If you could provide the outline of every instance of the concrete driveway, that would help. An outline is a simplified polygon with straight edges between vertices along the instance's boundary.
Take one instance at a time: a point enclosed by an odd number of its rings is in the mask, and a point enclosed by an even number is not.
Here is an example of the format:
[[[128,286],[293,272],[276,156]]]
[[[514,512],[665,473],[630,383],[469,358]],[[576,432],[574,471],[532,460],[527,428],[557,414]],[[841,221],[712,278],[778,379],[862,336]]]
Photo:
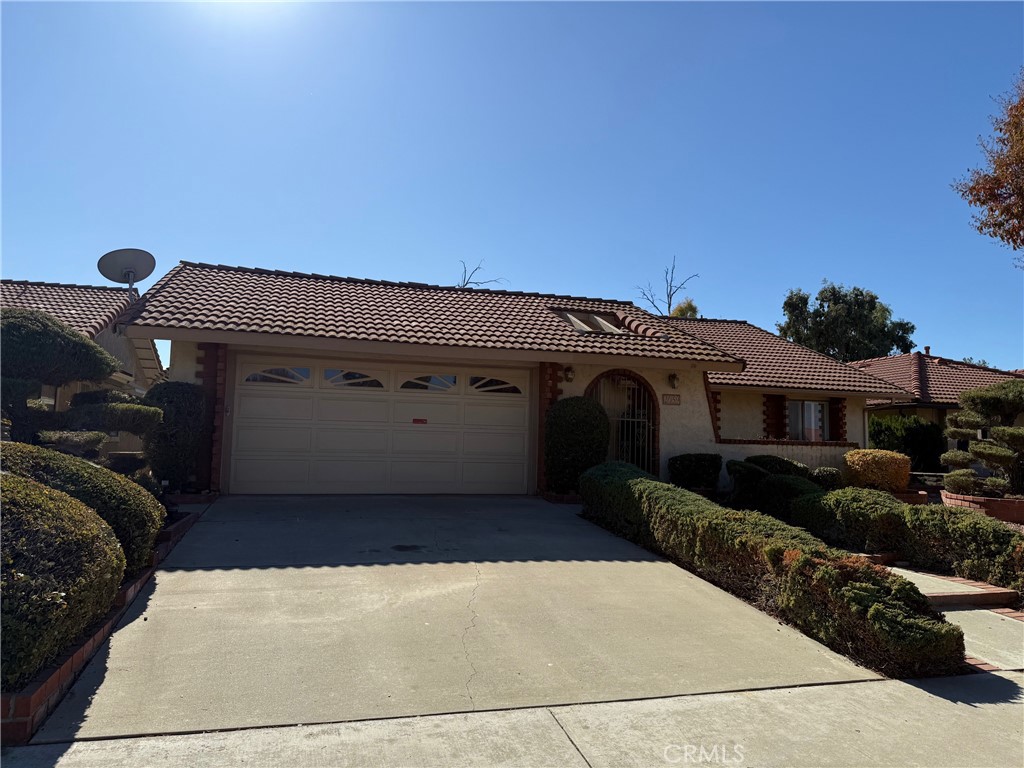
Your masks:
[[[175,733],[598,702],[875,679],[874,675],[694,576],[577,517],[577,509],[523,497],[227,497],[215,503],[175,550],[35,739],[39,743],[119,736]]]

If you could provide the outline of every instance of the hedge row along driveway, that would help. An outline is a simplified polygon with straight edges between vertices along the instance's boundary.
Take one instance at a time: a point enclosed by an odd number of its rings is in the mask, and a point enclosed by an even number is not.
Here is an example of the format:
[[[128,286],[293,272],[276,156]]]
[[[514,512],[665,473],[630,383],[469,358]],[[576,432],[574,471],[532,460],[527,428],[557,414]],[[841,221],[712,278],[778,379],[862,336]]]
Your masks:
[[[831,648],[883,674],[894,677],[915,677],[956,673],[965,661],[963,632],[933,611],[916,587],[908,581],[849,553],[831,549],[807,532],[760,513],[723,508],[694,493],[660,482],[630,464],[611,463],[592,468],[581,477],[581,490],[589,517],[615,532],[669,558],[792,625]]]

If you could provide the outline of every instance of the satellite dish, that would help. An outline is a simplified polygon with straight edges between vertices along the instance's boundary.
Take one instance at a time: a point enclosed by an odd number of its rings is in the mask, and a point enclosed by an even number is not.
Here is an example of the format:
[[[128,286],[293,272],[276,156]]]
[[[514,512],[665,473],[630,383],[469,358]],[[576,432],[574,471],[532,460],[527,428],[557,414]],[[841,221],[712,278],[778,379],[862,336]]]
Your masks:
[[[97,263],[98,270],[105,277],[113,282],[128,283],[130,292],[134,292],[134,285],[135,281],[144,279],[151,275],[155,268],[156,262],[152,254],[144,250],[131,248],[113,250],[102,256]]]

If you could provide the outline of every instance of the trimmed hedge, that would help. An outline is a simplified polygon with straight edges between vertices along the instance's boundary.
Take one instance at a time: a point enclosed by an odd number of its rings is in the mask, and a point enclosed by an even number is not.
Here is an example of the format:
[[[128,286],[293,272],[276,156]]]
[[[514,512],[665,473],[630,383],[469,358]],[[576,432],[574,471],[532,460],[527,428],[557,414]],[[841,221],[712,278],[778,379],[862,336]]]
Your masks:
[[[976,474],[971,469],[957,469],[947,474],[943,478],[943,486],[946,491],[956,494],[969,495],[974,495],[977,489],[978,479]]]
[[[794,475],[771,475],[763,480],[758,487],[756,503],[754,509],[777,518],[788,521],[790,507],[794,500],[806,495],[819,495],[823,492],[820,487],[809,479]]]
[[[112,529],[88,507],[65,494],[31,480],[8,473],[0,474],[0,502],[3,508],[0,530],[2,557],[0,588],[3,594],[0,622],[3,639],[0,684],[5,691],[16,691],[30,681],[39,670],[58,657],[80,635],[110,610],[124,574],[125,558]]]
[[[16,378],[57,386],[77,381],[102,381],[118,369],[117,360],[97,344],[55,318],[41,311],[7,307],[0,312],[0,365],[6,373]]]
[[[166,517],[166,510],[151,494],[129,479],[109,470],[78,458],[40,447],[17,443],[6,443],[0,456],[3,470],[23,477],[27,477],[64,492],[90,507],[111,526],[124,551],[128,575],[133,575],[148,565],[155,539]]]
[[[747,457],[745,461],[758,467],[773,475],[790,475],[809,479],[812,470],[806,465],[796,461],[775,455],[755,455]]]
[[[70,405],[72,409],[87,405],[117,403],[135,405],[142,405],[142,400],[134,394],[120,390],[106,389],[100,389],[76,393],[71,399]]]
[[[68,411],[68,421],[73,428],[85,430],[122,431],[137,435],[143,435],[155,428],[163,420],[163,413],[159,408],[127,403],[113,402],[80,405]]]
[[[899,549],[913,565],[924,569],[953,572],[959,577],[979,580],[1018,591],[1024,598],[1024,536],[997,520],[977,511],[962,507],[950,507],[943,505],[905,505],[903,511],[905,533]]]
[[[912,583],[862,559],[831,550],[809,533],[759,513],[723,508],[694,493],[661,482],[630,465],[619,462],[597,466],[582,475],[580,487],[589,519],[651,550],[659,552],[706,579],[772,613],[818,641],[883,674],[899,678],[956,673],[964,661],[963,631],[943,620]]]
[[[826,491],[838,490],[843,487],[842,471],[837,468],[829,466],[823,466],[812,470],[810,479],[821,488]]]
[[[894,492],[905,490],[909,483],[911,462],[909,456],[891,451],[868,449],[856,449],[848,452],[843,457],[845,470],[844,476],[848,484],[858,487]]]
[[[143,435],[143,450],[148,463],[157,481],[167,481],[170,491],[182,490],[190,486],[197,475],[199,458],[207,444],[209,436],[209,426],[205,395],[200,385],[185,382],[169,381],[156,384],[147,393],[144,399],[144,405],[160,408],[163,413],[162,422]]]
[[[57,451],[82,458],[95,458],[99,453],[100,446],[106,441],[108,433],[100,431],[43,431],[38,434],[38,442]]]
[[[669,458],[668,463],[669,481],[674,485],[689,489],[717,489],[723,461],[721,454],[705,453],[692,453],[679,455]]]
[[[766,470],[745,461],[729,460],[726,464],[726,471],[733,481],[733,491],[730,498],[730,503],[735,506],[744,507],[756,506],[760,484],[771,475]]]
[[[907,416],[891,415],[889,416],[871,416],[869,423],[869,439],[871,448],[893,451],[905,454],[911,458],[912,471],[923,472],[934,472],[939,470],[940,456],[945,449],[946,442],[940,425],[925,420],[915,415]]]
[[[549,409],[545,418],[544,439],[545,480],[548,489],[556,493],[569,493],[577,490],[581,473],[607,459],[610,439],[610,423],[604,408],[597,401],[583,397],[571,397],[554,402]]]
[[[868,489],[846,488],[825,494],[809,494],[793,500],[789,512],[789,521],[808,530],[831,544],[858,552],[874,553],[898,551],[905,533],[904,512],[906,505],[888,493]]]

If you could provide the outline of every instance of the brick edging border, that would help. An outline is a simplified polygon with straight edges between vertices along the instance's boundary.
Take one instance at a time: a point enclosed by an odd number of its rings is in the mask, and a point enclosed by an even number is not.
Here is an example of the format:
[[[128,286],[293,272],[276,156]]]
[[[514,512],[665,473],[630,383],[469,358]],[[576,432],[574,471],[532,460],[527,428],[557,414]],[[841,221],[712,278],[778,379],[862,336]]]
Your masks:
[[[168,534],[162,542],[158,542],[152,553],[151,565],[130,582],[122,585],[115,596],[113,607],[97,624],[98,628],[83,641],[71,647],[51,665],[43,669],[20,691],[0,694],[0,740],[5,746],[26,744],[60,702],[86,665],[112,633],[131,605],[155,572],[155,566],[159,564],[204,513],[206,509],[190,514],[161,533]]]

